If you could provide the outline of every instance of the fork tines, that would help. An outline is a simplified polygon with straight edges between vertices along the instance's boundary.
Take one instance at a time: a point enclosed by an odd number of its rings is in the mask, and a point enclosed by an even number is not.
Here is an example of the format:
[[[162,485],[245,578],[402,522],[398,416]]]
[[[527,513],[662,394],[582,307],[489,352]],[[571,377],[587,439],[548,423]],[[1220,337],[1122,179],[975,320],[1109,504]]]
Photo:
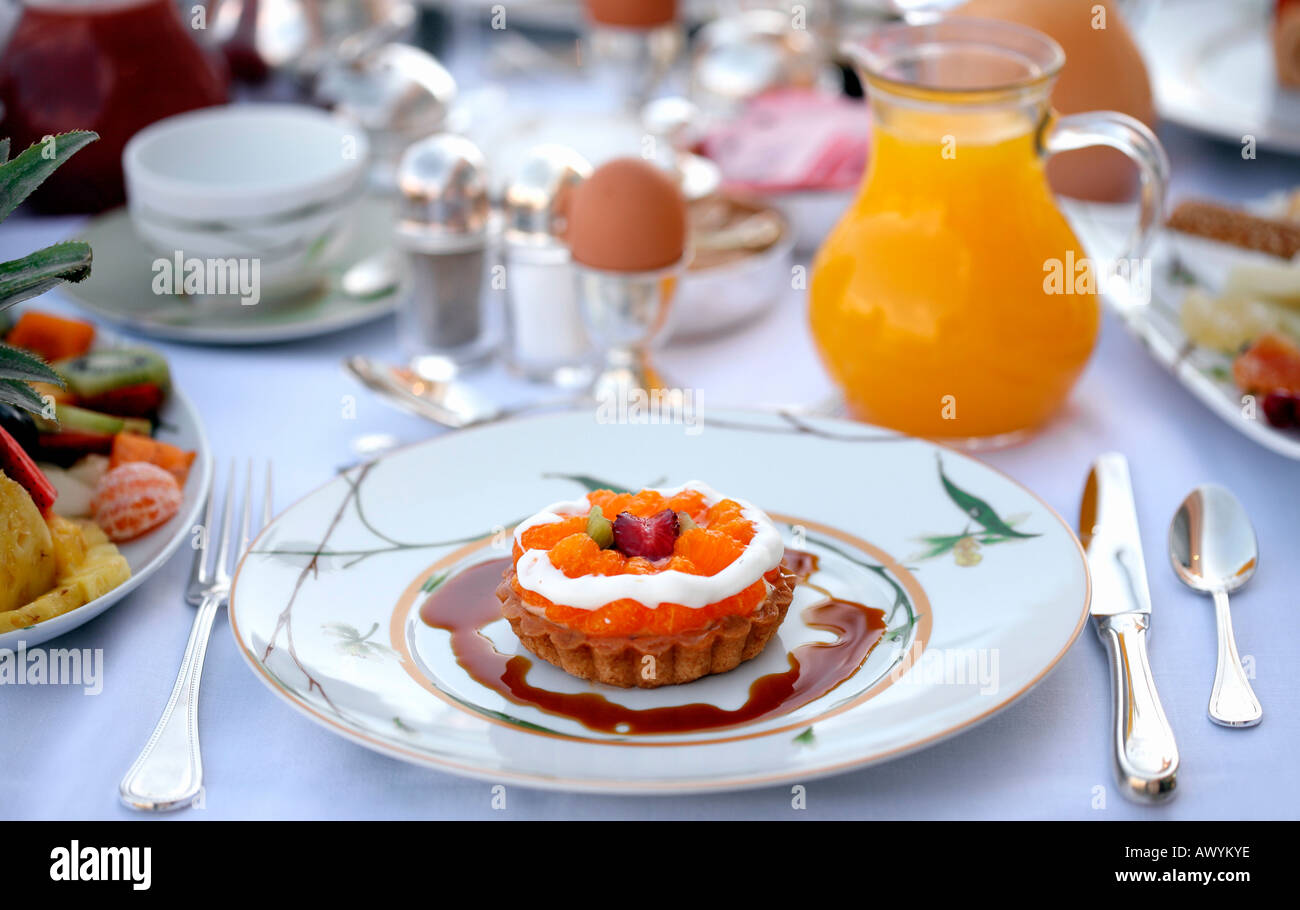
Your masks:
[[[213,479],[205,506],[203,518],[192,544],[195,550],[188,594],[189,600],[198,602],[210,594],[227,594],[236,565],[257,533],[269,523],[272,515],[272,471],[270,461],[266,466],[260,523],[254,527],[253,506],[255,497],[253,460],[247,461],[242,495],[239,499],[238,543],[235,539],[235,525],[237,460],[231,459],[226,486],[215,558],[209,558],[215,528],[218,469],[214,462]]]

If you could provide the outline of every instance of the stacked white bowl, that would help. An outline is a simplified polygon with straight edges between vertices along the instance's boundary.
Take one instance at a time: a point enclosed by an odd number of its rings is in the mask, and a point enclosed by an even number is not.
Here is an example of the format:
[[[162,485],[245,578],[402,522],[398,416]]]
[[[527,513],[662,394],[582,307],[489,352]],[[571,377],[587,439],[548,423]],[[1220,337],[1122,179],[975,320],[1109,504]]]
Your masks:
[[[361,194],[369,147],[363,130],[313,107],[281,104],[243,104],[202,109],[167,118],[142,130],[124,147],[123,160],[129,210],[137,232],[161,257],[208,260],[258,260],[262,299],[298,293],[320,280],[334,253],[346,242],[350,209]]]

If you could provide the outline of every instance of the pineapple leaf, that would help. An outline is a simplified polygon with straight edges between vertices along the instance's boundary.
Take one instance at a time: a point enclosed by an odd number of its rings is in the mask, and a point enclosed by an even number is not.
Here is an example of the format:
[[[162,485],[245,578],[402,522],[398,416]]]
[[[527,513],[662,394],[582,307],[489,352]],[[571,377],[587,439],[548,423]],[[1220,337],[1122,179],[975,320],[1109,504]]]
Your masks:
[[[0,380],[15,380],[25,382],[45,382],[61,388],[67,387],[65,381],[56,371],[37,357],[27,352],[9,345],[0,344]]]
[[[88,244],[77,240],[59,244],[37,251],[19,259],[0,263],[0,311],[29,298],[37,296],[64,281],[79,282],[90,274],[93,255]]]
[[[0,164],[0,220],[4,219],[62,164],[83,147],[99,138],[97,133],[89,131],[74,131],[57,135],[32,145],[12,159]]]
[[[0,138],[0,164],[5,163],[8,159],[8,155],[10,144],[10,139],[7,137],[4,138]]]
[[[0,381],[0,402],[37,415],[42,415],[46,408],[46,400],[30,386],[20,381],[6,379]]]

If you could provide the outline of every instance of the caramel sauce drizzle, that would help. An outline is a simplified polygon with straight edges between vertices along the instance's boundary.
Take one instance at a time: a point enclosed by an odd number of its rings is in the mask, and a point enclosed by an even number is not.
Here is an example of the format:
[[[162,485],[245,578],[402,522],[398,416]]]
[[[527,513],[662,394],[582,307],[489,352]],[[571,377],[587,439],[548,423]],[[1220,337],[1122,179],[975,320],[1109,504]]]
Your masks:
[[[855,673],[885,632],[884,611],[839,598],[813,585],[826,599],[805,609],[802,615],[808,626],[835,634],[835,641],[799,644],[788,654],[789,670],[762,676],[752,683],[745,704],[731,711],[704,702],[644,709],[629,709],[596,692],[562,693],[530,685],[525,678],[533,662],[526,656],[501,654],[480,630],[501,617],[500,604],[494,593],[511,559],[501,558],[473,565],[443,582],[420,607],[420,617],[427,625],[450,632],[452,651],[459,665],[475,680],[513,702],[574,720],[594,731],[615,734],[675,734],[715,729],[759,720],[786,713],[825,695]],[[781,564],[804,584],[817,568],[818,558],[814,554],[787,548]]]

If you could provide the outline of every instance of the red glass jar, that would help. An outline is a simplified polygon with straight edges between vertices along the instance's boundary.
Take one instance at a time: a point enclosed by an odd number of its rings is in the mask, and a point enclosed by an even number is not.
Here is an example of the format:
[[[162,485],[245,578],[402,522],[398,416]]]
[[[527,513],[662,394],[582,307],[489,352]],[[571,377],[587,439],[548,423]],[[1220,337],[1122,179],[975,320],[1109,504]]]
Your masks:
[[[199,47],[173,0],[27,0],[0,57],[0,102],[4,110],[0,134],[11,138],[11,155],[46,136],[80,128],[97,131],[101,139],[80,151],[30,198],[34,209],[47,212],[94,212],[124,202],[121,154],[127,139],[149,124],[176,113],[226,102],[229,77],[223,62]]]

